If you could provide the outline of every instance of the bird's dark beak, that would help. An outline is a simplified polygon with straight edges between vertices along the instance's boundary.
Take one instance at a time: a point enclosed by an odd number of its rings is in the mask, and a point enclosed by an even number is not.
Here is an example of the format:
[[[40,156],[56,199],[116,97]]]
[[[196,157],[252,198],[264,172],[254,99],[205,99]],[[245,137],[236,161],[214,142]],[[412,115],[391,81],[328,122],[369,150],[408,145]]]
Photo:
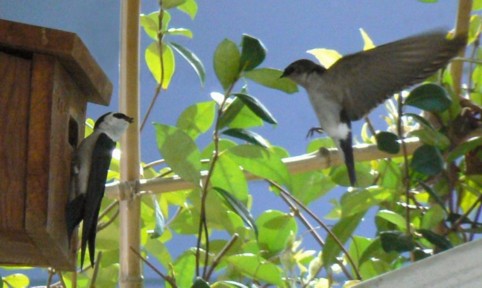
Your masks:
[[[279,79],[283,78],[287,76],[286,70],[284,71],[283,72],[279,78]]]
[[[128,123],[133,123],[134,122],[134,118],[130,117],[126,117],[126,121],[130,122]]]

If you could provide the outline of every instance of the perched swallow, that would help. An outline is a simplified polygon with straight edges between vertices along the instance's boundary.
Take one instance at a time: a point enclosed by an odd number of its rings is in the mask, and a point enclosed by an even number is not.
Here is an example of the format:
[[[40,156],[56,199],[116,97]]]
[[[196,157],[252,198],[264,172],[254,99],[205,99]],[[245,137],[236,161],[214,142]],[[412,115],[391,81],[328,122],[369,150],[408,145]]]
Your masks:
[[[72,165],[72,183],[74,192],[71,199],[66,208],[66,219],[68,236],[69,242],[76,226],[83,220],[83,225],[81,243],[81,270],[83,266],[86,248],[88,243],[90,260],[92,266],[94,265],[95,249],[95,243],[98,217],[101,204],[105,189],[105,185],[113,151],[118,140],[125,131],[133,119],[121,113],[116,113],[110,112],[102,116],[96,121],[93,133],[83,140],[75,152]]]
[[[466,44],[466,37],[456,37],[452,39],[447,39],[447,33],[436,31],[410,37],[382,45],[372,49],[345,56],[337,61],[328,69],[309,60],[305,59],[297,60],[286,67],[281,77],[286,77],[305,88],[319,121],[320,127],[317,131],[321,130],[334,140],[339,149],[343,152],[344,160],[348,170],[349,179],[352,186],[356,185],[356,181],[352,145],[351,121],[358,120],[396,92],[421,82],[447,64]]]

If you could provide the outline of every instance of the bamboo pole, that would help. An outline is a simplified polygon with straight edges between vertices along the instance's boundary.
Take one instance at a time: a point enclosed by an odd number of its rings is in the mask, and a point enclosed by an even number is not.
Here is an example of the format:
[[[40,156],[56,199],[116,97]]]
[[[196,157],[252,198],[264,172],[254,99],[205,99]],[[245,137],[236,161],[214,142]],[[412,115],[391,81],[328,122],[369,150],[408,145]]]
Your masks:
[[[470,24],[470,15],[472,7],[472,0],[459,0],[455,29],[455,35],[468,35],[469,28]],[[461,94],[461,86],[463,71],[463,61],[453,61],[451,66],[451,70],[453,82],[454,92],[456,96],[462,99],[463,97]],[[463,58],[465,53],[465,48],[459,52],[458,57]]]
[[[153,193],[162,193],[173,192],[193,188],[192,184],[175,176],[176,177],[163,178],[143,179],[131,182],[123,182],[110,184],[106,186],[106,193],[107,197],[117,199],[122,199],[129,197],[130,187],[137,187],[140,192],[140,196]],[[282,159],[287,167],[289,172],[293,174],[328,168],[334,166],[343,164],[343,156],[335,149],[326,149],[317,153],[313,153]],[[395,154],[391,154],[378,150],[376,145],[361,144],[354,147],[354,154],[356,161],[367,161],[385,158],[394,158],[402,156],[402,152]],[[416,138],[410,138],[405,140],[407,148],[407,154],[411,155],[422,143]],[[246,172],[245,175],[248,180],[255,180],[260,178],[257,176]],[[206,175],[206,171],[203,171],[202,175],[203,179]]]
[[[123,152],[120,163],[121,171],[121,180],[126,182],[133,181],[140,178],[140,143],[139,126],[140,122],[139,85],[139,62],[140,28],[139,24],[140,4],[140,0],[123,0],[121,6],[121,37],[119,99],[120,107],[121,111],[135,119],[135,123],[130,126],[121,141],[122,152]],[[134,197],[133,189],[129,188],[129,197],[124,197],[120,202],[120,268],[119,283],[121,288],[127,288],[142,287],[142,281],[141,260],[132,252],[131,248],[139,251],[140,243],[140,197]]]

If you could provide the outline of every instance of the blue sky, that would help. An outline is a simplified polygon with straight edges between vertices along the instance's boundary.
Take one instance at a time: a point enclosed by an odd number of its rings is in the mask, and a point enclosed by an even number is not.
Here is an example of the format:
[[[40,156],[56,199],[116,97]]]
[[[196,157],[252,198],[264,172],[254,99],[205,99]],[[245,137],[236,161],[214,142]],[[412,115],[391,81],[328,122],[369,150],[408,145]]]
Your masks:
[[[335,49],[344,54],[356,52],[364,47],[358,29],[364,28],[376,44],[380,44],[434,28],[450,29],[453,25],[456,12],[456,1],[441,1],[435,4],[427,4],[414,0],[400,0],[382,1],[366,0],[352,1],[348,0],[288,1],[270,0],[224,1],[199,1],[199,12],[194,22],[186,14],[173,12],[172,27],[187,27],[193,31],[195,37],[191,40],[178,37],[174,40],[180,42],[197,54],[204,63],[207,73],[206,85],[201,88],[197,77],[189,65],[178,56],[176,74],[168,91],[163,91],[148,123],[153,121],[174,124],[179,114],[191,103],[210,100],[209,92],[222,90],[215,77],[212,66],[212,56],[216,47],[225,37],[239,43],[243,32],[261,39],[269,51],[263,66],[282,69],[296,59],[310,57],[305,50],[321,47]],[[63,1],[57,0],[0,0],[0,18],[65,30],[77,33],[114,84],[114,93],[110,107],[89,105],[88,116],[94,119],[108,111],[118,109],[118,99],[119,17],[120,1],[106,0]],[[303,154],[308,141],[305,137],[307,130],[318,123],[304,91],[291,95],[250,84],[250,93],[262,101],[274,115],[280,123],[275,127],[269,126],[256,130],[274,144],[287,148],[291,155]],[[142,135],[142,160],[147,162],[160,158],[154,143],[154,130],[148,125]],[[142,67],[141,83],[142,111],[146,110],[155,88],[155,84],[143,62]],[[142,10],[146,14],[158,9],[156,0],[144,0]],[[143,48],[151,41],[142,33]],[[375,112],[370,115],[375,122],[382,118]],[[359,131],[359,125],[355,125],[355,138]]]
[[[198,1],[199,11],[194,22],[185,14],[173,12],[171,26],[190,28],[195,36],[191,40],[179,38],[175,40],[195,52],[204,63],[207,73],[206,85],[200,87],[199,80],[189,65],[178,56],[176,73],[168,91],[163,91],[149,120],[174,125],[179,114],[190,104],[210,100],[209,93],[223,90],[216,79],[212,66],[212,56],[216,47],[225,37],[239,43],[244,32],[262,40],[269,52],[262,66],[282,69],[293,61],[302,58],[313,58],[305,52],[314,48],[329,48],[338,50],[342,54],[352,53],[362,49],[363,43],[358,28],[363,28],[377,45],[435,28],[451,29],[454,25],[457,1],[443,1],[433,4],[425,4],[415,0],[396,0],[386,1],[364,0],[303,0],[291,1],[269,0],[238,0]],[[114,84],[114,93],[110,107],[89,105],[88,116],[94,119],[107,111],[118,110],[119,17],[120,1],[105,0],[62,1],[58,0],[0,0],[0,18],[64,30],[77,33]],[[285,147],[293,156],[304,153],[309,141],[305,137],[306,133],[317,121],[304,91],[290,95],[274,90],[267,89],[250,83],[249,92],[262,101],[278,120],[278,126],[266,126],[255,131],[266,137],[272,144]],[[154,129],[148,124],[142,135],[142,161],[149,162],[160,157],[155,144]],[[142,70],[141,81],[142,113],[146,110],[156,87],[145,64],[141,63]],[[158,9],[156,0],[143,0],[142,12],[147,14]],[[381,110],[375,110],[370,117],[375,122],[381,120]],[[142,33],[142,44],[144,48],[150,43],[150,39]],[[355,138],[360,132],[360,122],[354,126]],[[325,209],[317,205],[317,209]]]

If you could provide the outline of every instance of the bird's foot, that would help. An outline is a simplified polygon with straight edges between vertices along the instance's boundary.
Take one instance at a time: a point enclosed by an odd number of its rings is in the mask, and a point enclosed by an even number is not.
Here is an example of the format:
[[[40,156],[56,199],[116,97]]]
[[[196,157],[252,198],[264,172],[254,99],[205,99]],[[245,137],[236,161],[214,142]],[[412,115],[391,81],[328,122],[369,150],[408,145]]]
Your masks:
[[[323,133],[323,129],[320,127],[314,127],[310,128],[306,136],[306,138],[310,138],[314,136],[315,133],[319,133],[319,134]]]

